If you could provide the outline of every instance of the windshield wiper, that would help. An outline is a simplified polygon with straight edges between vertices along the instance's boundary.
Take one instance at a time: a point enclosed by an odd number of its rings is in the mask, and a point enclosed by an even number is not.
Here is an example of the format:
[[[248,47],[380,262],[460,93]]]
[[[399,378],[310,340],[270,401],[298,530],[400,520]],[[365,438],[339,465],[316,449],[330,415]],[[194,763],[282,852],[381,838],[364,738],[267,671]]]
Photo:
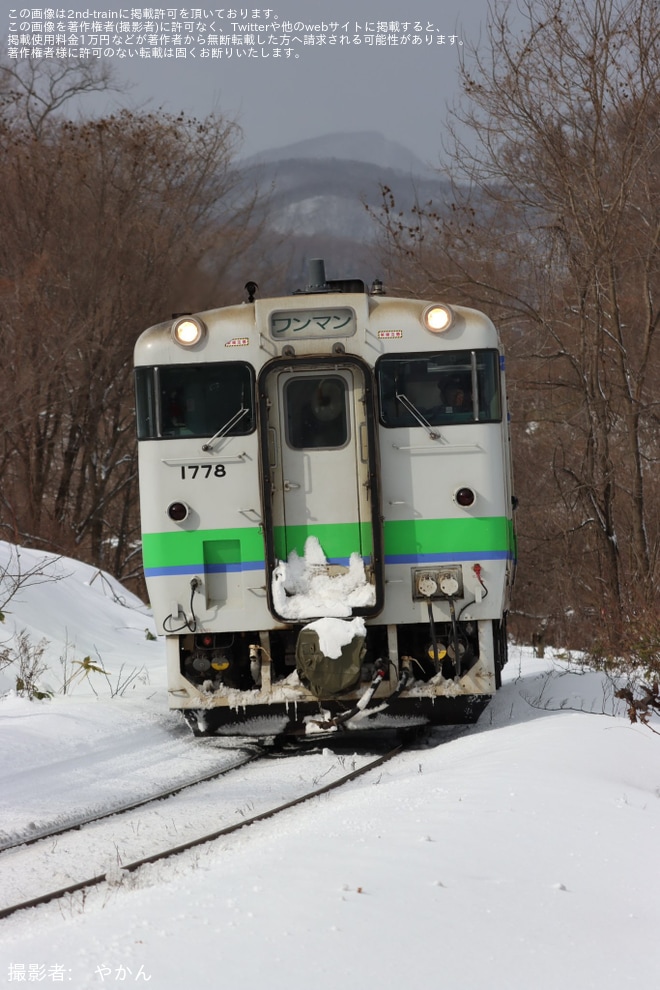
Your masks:
[[[395,398],[401,402],[406,410],[410,413],[421,426],[426,429],[430,438],[435,440],[441,438],[440,434],[435,432],[430,424],[407,396],[403,393],[395,392]]]
[[[212,449],[212,445],[215,441],[224,437],[233,426],[237,424],[242,417],[249,411],[247,407],[242,406],[211,438],[202,445],[202,450],[206,452]]]

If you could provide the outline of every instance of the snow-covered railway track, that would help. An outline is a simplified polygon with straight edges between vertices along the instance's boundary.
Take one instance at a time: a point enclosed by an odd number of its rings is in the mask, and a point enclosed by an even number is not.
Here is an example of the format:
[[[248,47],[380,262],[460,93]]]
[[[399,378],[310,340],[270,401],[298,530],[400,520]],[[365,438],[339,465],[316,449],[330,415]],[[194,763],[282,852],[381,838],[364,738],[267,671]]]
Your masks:
[[[29,835],[19,835],[0,842],[0,853],[15,848],[31,845],[46,839],[50,839],[81,828],[86,825],[107,819],[119,814],[135,810],[157,801],[164,800],[200,783],[216,779],[253,761],[262,755],[262,750],[255,748],[235,751],[236,759],[226,765],[218,767],[185,781],[179,782],[174,786],[162,789],[139,798],[114,805],[101,811],[95,811],[79,815],[74,815],[69,819],[54,826],[48,825],[31,829]]]
[[[116,881],[148,864],[163,860],[269,818],[343,785],[376,768],[399,753],[404,748],[400,745],[376,758],[353,757],[351,769],[345,773],[345,760],[337,759],[329,767],[326,753],[301,757],[301,772],[296,776],[277,777],[279,761],[260,761],[238,780],[238,775],[227,776],[219,789],[216,782],[204,783],[180,792],[167,802],[155,802],[167,808],[138,809],[90,824],[26,848],[13,849],[0,855],[0,887],[5,904],[0,906],[0,919],[20,910],[40,905],[103,883]],[[178,835],[180,830],[192,836],[172,845],[172,832]],[[208,831],[209,820],[213,820],[220,826]]]

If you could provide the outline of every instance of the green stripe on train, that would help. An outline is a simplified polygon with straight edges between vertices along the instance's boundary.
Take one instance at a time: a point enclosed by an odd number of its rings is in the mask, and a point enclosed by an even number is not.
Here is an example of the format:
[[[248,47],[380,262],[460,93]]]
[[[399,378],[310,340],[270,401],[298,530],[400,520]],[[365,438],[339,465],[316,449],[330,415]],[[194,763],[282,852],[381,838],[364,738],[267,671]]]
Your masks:
[[[384,549],[387,557],[417,554],[502,551],[511,551],[515,556],[515,539],[511,520],[504,517],[385,521],[384,526]],[[192,565],[199,566],[204,561],[215,563],[214,544],[222,540],[222,550],[217,559],[226,564],[239,564],[244,561],[263,562],[265,558],[263,537],[259,528],[251,527],[143,534],[143,560],[146,569]],[[344,524],[312,524],[285,528],[275,527],[275,550],[279,559],[285,559],[293,547],[302,556],[306,538],[311,535],[316,536],[327,559],[347,558],[356,551],[367,557],[373,552],[371,524],[348,523]]]
[[[384,522],[384,544],[386,557],[407,555],[412,553],[427,554],[436,552],[449,553],[467,552],[514,551],[514,544],[511,521],[505,517],[488,517],[427,520],[422,519],[391,521]]]
[[[263,535],[254,527],[144,534],[142,551],[145,569],[199,565],[213,554],[214,543],[222,542],[222,552],[217,560],[227,564],[238,564],[245,561],[265,561]],[[275,526],[275,553],[281,559],[286,559],[293,548],[302,556],[304,552],[305,542],[308,536],[316,536],[327,558],[349,557],[356,550],[368,557],[373,551],[371,523],[356,524],[325,524],[288,527]]]
[[[197,530],[161,533],[143,534],[142,541],[143,562],[146,569],[192,565],[200,566],[205,559],[205,544],[213,544],[220,540],[224,543],[228,552],[223,562],[229,564],[244,561],[265,561],[263,537],[260,530],[254,527],[214,530]],[[207,545],[207,559],[210,551]]]

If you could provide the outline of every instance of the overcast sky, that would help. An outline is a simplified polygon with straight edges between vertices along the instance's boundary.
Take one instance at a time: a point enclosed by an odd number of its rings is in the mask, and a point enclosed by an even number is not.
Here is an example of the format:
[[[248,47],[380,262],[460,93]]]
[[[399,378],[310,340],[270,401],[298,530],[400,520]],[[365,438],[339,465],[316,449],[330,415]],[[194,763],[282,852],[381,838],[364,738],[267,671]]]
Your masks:
[[[439,162],[447,102],[458,94],[457,66],[460,43],[478,44],[488,11],[488,0],[365,0],[358,4],[345,0],[280,0],[267,19],[268,8],[248,7],[245,0],[230,19],[230,8],[202,7],[206,34],[238,34],[238,26],[249,22],[315,25],[339,24],[335,46],[292,42],[293,55],[273,56],[273,45],[261,45],[258,58],[239,56],[237,46],[221,59],[200,57],[200,48],[193,42],[197,57],[149,60],[133,57],[112,60],[118,78],[132,87],[120,97],[108,97],[108,107],[118,102],[203,116],[215,108],[237,119],[244,132],[243,154],[247,155],[307,138],[339,131],[375,130],[400,142],[430,164]],[[353,44],[354,35],[363,36],[386,20],[399,23],[398,37],[417,35],[422,44]],[[88,4],[76,0],[64,9],[69,37],[69,11],[90,12],[89,32],[94,11],[135,12],[128,0],[93,0]],[[331,36],[332,31],[291,31],[293,38]],[[0,9],[26,11],[13,0],[0,0]],[[343,33],[352,41],[343,47],[338,41]],[[164,10],[165,29],[169,31],[168,9]],[[176,17],[181,22],[186,11],[178,8]],[[438,35],[445,35],[445,45],[436,44]],[[421,23],[422,31],[415,31],[415,22]],[[267,40],[268,31],[257,36]]]

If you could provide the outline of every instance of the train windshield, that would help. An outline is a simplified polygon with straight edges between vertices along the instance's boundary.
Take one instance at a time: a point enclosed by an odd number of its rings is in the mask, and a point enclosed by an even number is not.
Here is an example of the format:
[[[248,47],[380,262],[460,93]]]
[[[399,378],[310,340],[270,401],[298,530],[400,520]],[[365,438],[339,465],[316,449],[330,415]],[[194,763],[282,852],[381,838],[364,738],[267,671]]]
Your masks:
[[[386,355],[378,360],[376,367],[382,424],[388,428],[411,427],[422,425],[441,426],[470,422],[499,422],[502,416],[499,366],[499,352],[494,349],[482,350]]]
[[[250,365],[240,362],[228,362],[197,365],[142,367],[136,368],[137,417],[138,439],[203,437],[208,439],[222,431],[224,436],[247,435],[255,429],[254,372]]]

